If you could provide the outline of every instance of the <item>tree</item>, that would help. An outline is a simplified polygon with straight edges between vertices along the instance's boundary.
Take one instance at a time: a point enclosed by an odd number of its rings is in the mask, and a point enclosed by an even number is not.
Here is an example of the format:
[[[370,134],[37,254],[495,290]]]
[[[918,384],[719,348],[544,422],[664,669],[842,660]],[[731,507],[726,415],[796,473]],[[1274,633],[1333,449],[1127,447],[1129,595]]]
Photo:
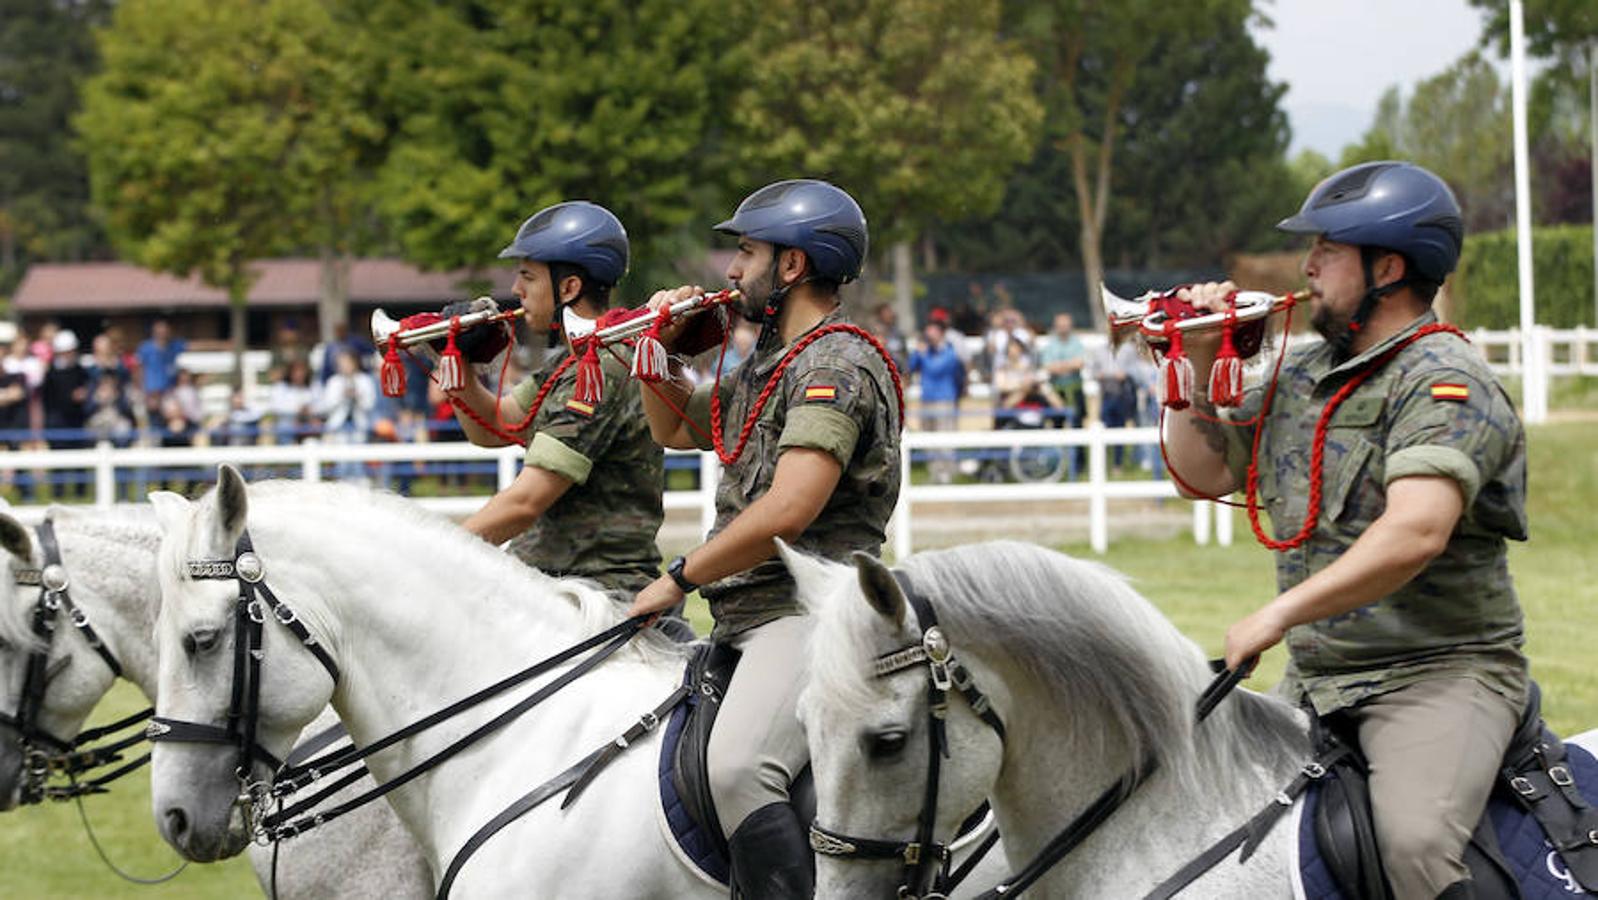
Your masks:
[[[1282,157],[1288,137],[1280,103],[1283,87],[1268,80],[1265,54],[1248,31],[1249,5],[1241,3],[1218,8],[1188,31],[1152,35],[1134,85],[1122,99],[1115,123],[1115,159],[1100,237],[1101,258],[1139,267],[1215,268],[1231,252],[1279,245],[1271,226],[1283,216],[1283,205],[1303,196]],[[1031,160],[1012,175],[998,216],[938,230],[939,243],[951,261],[971,271],[1006,272],[1052,271],[1082,266],[1082,197],[1093,194],[1074,189],[1080,144],[1065,139],[1070,111],[1058,102],[1049,108],[1046,134]],[[1195,140],[1194,135],[1214,135],[1213,139]]]
[[[1103,271],[1102,243],[1110,212],[1116,147],[1122,131],[1123,105],[1137,92],[1143,65],[1162,38],[1176,39],[1198,30],[1218,14],[1249,10],[1248,0],[1197,0],[1177,5],[1155,0],[1049,0],[1042,2],[1011,0],[1010,18],[1037,65],[1039,88],[1047,113],[1044,139],[1067,152],[1071,185],[1078,211],[1080,256],[1089,297],[1096,296]],[[1090,303],[1097,327],[1104,328],[1103,311],[1097,303]]]
[[[1411,160],[1429,169],[1450,184],[1460,202],[1468,232],[1491,230],[1504,226],[1514,208],[1508,91],[1492,65],[1474,50],[1439,75],[1419,82],[1407,102],[1396,88],[1388,89],[1379,106],[1375,123],[1358,144],[1345,149],[1342,165],[1391,158]]]
[[[81,259],[101,256],[107,251],[106,240],[89,211],[89,181],[83,157],[73,145],[68,123],[78,104],[78,84],[99,64],[91,27],[108,18],[109,0],[45,2],[38,0],[0,0],[0,295],[16,286],[29,259]]]
[[[89,160],[94,196],[119,251],[149,268],[184,276],[196,272],[206,283],[228,292],[232,308],[232,337],[236,353],[243,353],[246,299],[253,280],[252,261],[308,246],[335,247],[360,214],[359,180],[354,174],[364,150],[382,139],[381,124],[369,113],[351,57],[357,39],[316,0],[127,0],[117,7],[112,26],[99,34],[105,70],[85,84],[82,113],[74,120]]]
[[[633,277],[663,278],[684,245],[684,229],[689,227],[702,246],[712,214],[725,212],[727,160],[718,149],[718,136],[725,128],[726,103],[741,57],[726,4],[707,0],[599,0],[578,4],[550,0],[499,0],[445,4],[378,2],[372,27],[384,35],[386,53],[378,92],[394,130],[394,144],[378,176],[379,210],[406,257],[427,268],[483,267],[508,242],[522,220],[543,206],[569,199],[591,199],[614,211],[628,229],[633,248]]]
[[[800,174],[831,179],[850,191],[862,204],[879,244],[891,244],[901,319],[910,321],[910,242],[931,224],[989,214],[1001,200],[1008,173],[1032,153],[1042,112],[1030,89],[1034,66],[1016,44],[1000,37],[999,0],[771,0],[763,3],[750,40],[755,52],[733,110],[751,185]]]

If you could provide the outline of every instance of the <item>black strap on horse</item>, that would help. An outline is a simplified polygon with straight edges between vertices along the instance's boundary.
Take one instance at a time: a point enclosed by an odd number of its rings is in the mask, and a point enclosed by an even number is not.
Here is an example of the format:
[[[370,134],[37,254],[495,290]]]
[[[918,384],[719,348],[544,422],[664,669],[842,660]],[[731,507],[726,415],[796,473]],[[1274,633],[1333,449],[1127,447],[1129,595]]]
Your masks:
[[[154,712],[150,709],[104,727],[83,732],[68,742],[48,733],[38,724],[50,676],[49,651],[61,612],[117,678],[123,676],[123,668],[91,624],[86,613],[71,600],[69,578],[62,559],[52,520],[47,517],[35,529],[45,564],[40,568],[23,567],[12,570],[16,585],[40,587],[31,625],[39,645],[31,650],[25,664],[24,681],[15,715],[0,713],[0,723],[17,730],[26,763],[21,801],[33,804],[47,798],[66,799],[85,793],[102,793],[105,784],[139,766],[128,766],[86,784],[66,787],[47,786],[45,780],[55,772],[72,777],[121,760],[120,751],[138,743],[143,737],[130,738],[102,747],[80,750],[87,744],[143,720]]]
[[[262,825],[268,837],[279,840],[290,838],[327,823],[380,798],[429,771],[508,724],[588,672],[628,643],[644,626],[647,617],[631,618],[544,660],[526,670],[384,738],[363,749],[348,748],[328,755],[337,758],[336,769],[346,768],[400,740],[455,715],[509,686],[555,667],[597,645],[604,644],[586,658],[521,701],[398,776],[330,809],[312,811],[318,803],[362,777],[367,771],[363,765],[309,797],[263,818]],[[307,768],[323,775],[327,770],[313,761]],[[293,792],[285,789],[279,797]]]
[[[1102,793],[1081,813],[1052,838],[1021,870],[980,895],[979,900],[996,900],[1020,895],[1079,845],[1112,815],[1158,768],[1158,762],[1150,756],[1124,775]],[[1196,705],[1196,721],[1202,722],[1251,670],[1255,661],[1251,660],[1232,671],[1211,663],[1219,672],[1201,695]]]
[[[1304,765],[1289,784],[1279,791],[1265,807],[1240,826],[1221,838],[1147,894],[1143,900],[1170,900],[1198,878],[1241,847],[1238,864],[1246,863],[1282,815],[1286,813],[1310,785],[1324,776],[1331,766],[1351,752],[1347,745],[1336,743],[1324,754]]]
[[[641,717],[621,735],[592,752],[558,775],[538,786],[508,806],[482,827],[464,844],[451,861],[437,891],[437,900],[445,900],[464,865],[488,840],[509,824],[566,790],[566,797],[561,808],[569,808],[600,773],[621,753],[645,735],[653,731],[675,708],[692,694],[692,687],[684,683],[652,710]]]
[[[948,710],[948,693],[952,688],[963,695],[974,712],[1004,741],[1006,730],[987,697],[977,688],[968,669],[955,656],[930,603],[896,570],[893,576],[914,613],[922,632],[921,642],[878,658],[873,665],[873,677],[882,677],[925,662],[928,669],[928,770],[916,835],[913,841],[894,841],[854,836],[814,823],[811,827],[811,846],[817,853],[836,857],[862,859],[893,859],[902,861],[904,869],[898,896],[902,898],[943,897],[975,866],[969,862],[951,875],[949,845],[935,840],[937,797],[941,780],[941,760],[949,756],[945,724]],[[991,840],[978,849],[976,860],[992,848]]]
[[[220,743],[238,748],[237,775],[249,785],[256,762],[264,763],[274,770],[281,768],[281,762],[255,740],[259,718],[263,631],[268,611],[318,659],[336,685],[340,678],[339,669],[329,653],[299,619],[293,610],[276,597],[264,582],[264,567],[247,533],[239,535],[233,560],[204,560],[187,562],[187,575],[196,580],[236,580],[238,591],[234,612],[235,628],[231,698],[224,726],[170,719],[158,716],[152,717],[146,735],[153,742],[185,742]]]

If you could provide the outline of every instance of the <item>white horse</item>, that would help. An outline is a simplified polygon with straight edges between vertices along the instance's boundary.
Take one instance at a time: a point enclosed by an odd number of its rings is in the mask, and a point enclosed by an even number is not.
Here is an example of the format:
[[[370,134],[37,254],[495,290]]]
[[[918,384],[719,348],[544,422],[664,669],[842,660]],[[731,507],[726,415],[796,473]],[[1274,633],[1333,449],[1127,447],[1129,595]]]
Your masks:
[[[1275,697],[1236,690],[1201,724],[1195,725],[1195,701],[1211,679],[1203,654],[1117,573],[1106,567],[1022,543],[996,542],[913,556],[897,572],[931,606],[951,647],[1007,727],[1003,740],[954,694],[949,695],[949,758],[943,761],[935,835],[947,839],[956,820],[984,796],[991,797],[1012,867],[1016,872],[1060,829],[1147,754],[1160,766],[1106,822],[1037,884],[1029,897],[1141,897],[1214,842],[1263,808],[1309,758],[1308,721],[1302,713]],[[801,598],[817,621],[800,713],[808,734],[818,795],[817,822],[838,833],[900,841],[914,834],[927,774],[927,665],[873,678],[873,660],[921,641],[922,631],[895,576],[879,562],[858,556],[854,566],[826,563],[784,550],[785,560],[798,579]],[[1298,839],[1289,817],[1282,818],[1245,866],[1234,854],[1186,889],[1183,898],[1290,897],[1290,844]],[[894,863],[820,857],[818,898],[892,897],[902,869]],[[1594,731],[1575,740],[1591,747]]]
[[[224,466],[217,488],[195,504],[171,494],[151,495],[165,534],[157,567],[164,598],[156,630],[160,657],[159,716],[198,722],[220,723],[228,709],[232,677],[234,583],[190,579],[184,567],[190,559],[230,559],[246,521],[270,589],[297,614],[342,671],[338,685],[299,642],[270,621],[265,630],[258,741],[280,758],[301,728],[330,700],[361,747],[621,620],[617,605],[591,583],[545,577],[486,543],[400,499],[342,485],[263,484],[247,488],[236,471]],[[586,676],[474,747],[387,796],[424,849],[435,873],[442,873],[473,833],[516,799],[623,732],[676,688],[682,674],[682,653],[654,634],[645,634]],[[658,734],[652,733],[621,755],[569,810],[548,802],[507,827],[481,848],[455,882],[458,897],[714,897],[727,890],[684,863],[666,846],[657,788]],[[158,743],[154,752],[152,783],[157,820],[168,842],[190,859],[213,859],[239,849],[229,821],[239,789],[233,748],[211,744]],[[374,775],[386,782],[503,710],[526,693],[513,691],[368,759]]]
[[[160,600],[154,561],[161,533],[147,507],[127,512],[90,512],[57,507],[50,511],[73,606],[80,609],[130,681],[148,698],[156,697],[156,660],[153,635]],[[318,834],[285,842],[276,858],[276,895],[281,898],[367,898],[393,900],[431,896],[432,877],[417,847],[389,808],[377,804]],[[111,670],[77,629],[67,625],[63,612],[50,647],[52,675],[38,720],[44,732],[63,740],[73,739],[115,680]],[[44,561],[31,529],[0,512],[0,546],[5,552],[0,577],[0,710],[15,712],[24,661],[36,644],[31,631],[31,617],[39,588],[16,586],[13,572],[19,567],[39,568]],[[12,808],[19,798],[21,755],[15,741],[0,742],[0,810]],[[264,892],[272,891],[274,858],[271,848],[251,846],[251,861]],[[337,723],[330,711],[311,724],[310,734]],[[374,784],[369,778],[346,790],[346,794]]]

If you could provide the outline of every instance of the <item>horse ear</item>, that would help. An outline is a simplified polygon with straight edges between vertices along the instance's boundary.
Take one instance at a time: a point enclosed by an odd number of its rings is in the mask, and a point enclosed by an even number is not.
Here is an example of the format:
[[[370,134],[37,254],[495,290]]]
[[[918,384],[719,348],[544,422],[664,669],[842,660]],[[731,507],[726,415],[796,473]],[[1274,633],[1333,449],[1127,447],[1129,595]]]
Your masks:
[[[897,627],[903,625],[906,600],[897,580],[890,569],[879,558],[857,551],[851,554],[851,560],[856,566],[860,588],[867,601],[875,610],[888,619]]]
[[[153,491],[147,496],[155,513],[157,521],[163,532],[171,532],[190,516],[191,502],[177,493],[167,491]]]
[[[834,581],[838,572],[847,572],[846,568],[833,565],[796,549],[780,538],[774,538],[780,557],[794,578],[800,603],[810,613],[820,609],[834,591]]]
[[[9,514],[0,513],[0,547],[17,559],[25,562],[32,560],[33,546],[31,534],[27,528]]]
[[[248,505],[246,481],[237,468],[225,463],[219,465],[216,498],[220,527],[225,546],[232,547],[244,530],[247,520]]]

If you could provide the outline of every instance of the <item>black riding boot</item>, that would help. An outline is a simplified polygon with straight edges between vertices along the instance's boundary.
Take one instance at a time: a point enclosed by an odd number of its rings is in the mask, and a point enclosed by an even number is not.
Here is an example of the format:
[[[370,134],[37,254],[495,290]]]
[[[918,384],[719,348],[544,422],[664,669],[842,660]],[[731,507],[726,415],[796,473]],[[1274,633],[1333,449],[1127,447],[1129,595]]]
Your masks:
[[[1467,878],[1450,885],[1439,894],[1437,900],[1474,900],[1477,896],[1473,879]]]
[[[808,839],[808,831],[788,802],[778,802],[763,806],[748,816],[730,837],[732,897],[753,900],[811,900],[815,889],[815,863]]]

